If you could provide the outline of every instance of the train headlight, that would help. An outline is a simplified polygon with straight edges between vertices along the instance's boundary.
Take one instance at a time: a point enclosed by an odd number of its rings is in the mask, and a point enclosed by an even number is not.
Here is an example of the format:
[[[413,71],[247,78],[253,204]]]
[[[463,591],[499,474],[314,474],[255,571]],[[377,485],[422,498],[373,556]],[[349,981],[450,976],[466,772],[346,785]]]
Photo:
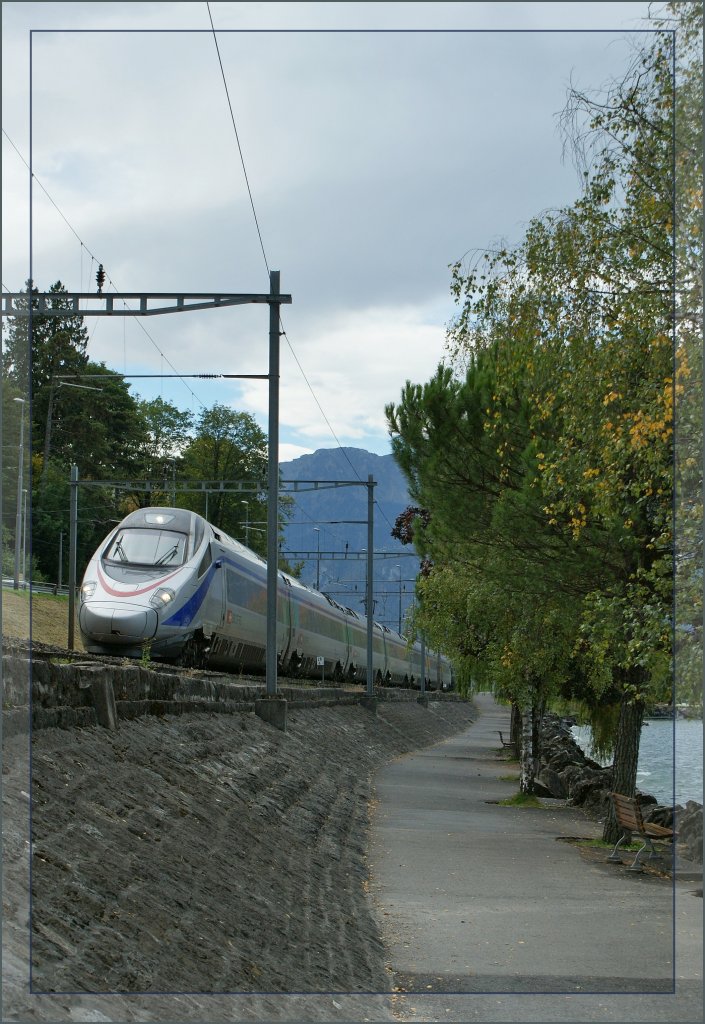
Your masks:
[[[91,597],[94,593],[98,584],[94,581],[88,581],[82,584],[81,591],[81,597],[83,601],[84,601]]]
[[[175,597],[175,592],[169,588],[159,588],[150,599],[150,604],[157,609],[165,608]]]

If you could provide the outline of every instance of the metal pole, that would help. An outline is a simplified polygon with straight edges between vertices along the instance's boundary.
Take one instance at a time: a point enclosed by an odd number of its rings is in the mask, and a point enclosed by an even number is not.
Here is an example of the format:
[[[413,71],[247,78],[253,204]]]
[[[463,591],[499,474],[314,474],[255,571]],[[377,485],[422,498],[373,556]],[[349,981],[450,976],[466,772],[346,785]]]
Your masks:
[[[372,475],[368,475],[367,489],[368,493],[367,540],[366,581],[367,637],[367,687],[366,692],[369,697],[374,695],[373,657],[373,615],[374,611],[373,596],[373,540],[374,504],[373,489],[375,485]]]
[[[266,692],[269,697],[277,694],[277,593],[278,571],[278,500],[279,478],[279,415],[280,303],[274,300],[280,293],[280,271],[270,271],[269,333],[269,411],[268,434],[268,504],[267,527],[267,621],[266,644]]]
[[[245,506],[245,546],[249,548],[249,502],[244,500],[243,499],[240,503]]]
[[[24,419],[25,399],[17,398],[13,400],[22,404],[21,414],[19,456],[17,486],[17,501],[15,535],[15,548],[14,571],[13,590],[19,590],[20,564],[21,539],[22,531],[22,503],[24,451]]]
[[[26,553],[28,530],[28,490],[23,488],[23,519],[22,542],[22,576],[25,587],[27,586]]]
[[[59,553],[58,576],[58,590],[60,593],[62,586],[62,573],[63,551],[63,532],[60,532],[59,543]]]
[[[74,631],[76,584],[77,540],[77,508],[78,486],[78,468],[75,464],[71,466],[70,488],[70,522],[69,537],[70,541],[69,564],[69,598],[68,643],[69,650],[74,650]]]
[[[316,585],[315,590],[320,590],[320,528],[314,528],[314,532],[316,532],[317,536],[317,550],[316,573]]]
[[[425,675],[426,667],[425,663],[426,659],[426,652],[425,637],[422,631],[420,639],[421,647],[421,680],[420,691],[423,696],[425,693]]]
[[[396,566],[399,571],[399,604],[398,627],[398,631],[401,636],[402,624],[402,589],[401,568],[401,564]]]

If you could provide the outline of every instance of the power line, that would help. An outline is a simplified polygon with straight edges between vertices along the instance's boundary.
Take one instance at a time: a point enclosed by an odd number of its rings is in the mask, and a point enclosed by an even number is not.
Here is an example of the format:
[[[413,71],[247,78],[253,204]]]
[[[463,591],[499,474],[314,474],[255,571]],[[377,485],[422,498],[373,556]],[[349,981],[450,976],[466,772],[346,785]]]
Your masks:
[[[206,4],[219,64],[236,141],[255,223],[266,268],[269,274],[269,266],[256,212],[253,198],[236,124],[228,86],[209,3],[207,0]],[[280,328],[292,355],[317,407],[338,447],[358,479],[362,480],[343,447],[319,401],[285,330],[280,315]],[[380,507],[380,512],[390,529],[393,527]]]
[[[246,168],[242,148],[240,142],[226,78],[216,33],[211,13],[209,1],[206,4],[211,25],[212,33],[222,77],[234,132],[250,202],[264,260],[268,275],[270,271],[253,199]]]
[[[81,246],[97,264],[101,263],[88,247],[34,172],[31,172],[33,179],[42,190],[79,242]],[[165,354],[161,350],[156,342],[138,318],[136,323],[150,341],[162,359],[164,359],[175,372],[175,376],[182,381],[193,398],[205,409],[205,405],[185,381],[183,377]],[[1,131],[29,171],[31,171],[28,163],[5,129]],[[108,282],[115,292],[119,294],[119,290],[106,271]],[[124,302],[125,308],[131,308],[128,304]],[[11,291],[3,284],[7,292]]]

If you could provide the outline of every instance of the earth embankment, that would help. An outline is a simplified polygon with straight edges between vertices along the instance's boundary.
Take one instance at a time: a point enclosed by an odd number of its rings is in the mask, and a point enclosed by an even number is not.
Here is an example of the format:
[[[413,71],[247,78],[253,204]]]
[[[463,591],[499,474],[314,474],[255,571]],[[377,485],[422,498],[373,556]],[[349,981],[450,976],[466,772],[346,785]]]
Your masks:
[[[381,703],[376,715],[357,705],[291,710],[285,734],[251,714],[148,717],[122,723],[115,733],[97,726],[81,729],[42,729],[33,733],[31,750],[32,880],[32,996],[23,988],[22,959],[27,952],[27,829],[29,814],[26,736],[12,736],[4,748],[5,873],[6,977],[3,1020],[197,1020],[292,1019],[290,1005],[280,1017],[275,997],[253,993],[301,993],[303,1019],[357,1019],[345,993],[388,993],[390,981],[368,891],[366,851],[371,778],[378,767],[396,756],[436,742],[465,728],[474,717],[470,703],[433,699],[427,708],[413,701]],[[65,993],[87,993],[78,999],[93,1015],[76,1017],[75,998]],[[341,993],[321,1004],[314,993]],[[191,993],[177,999],[159,993]]]

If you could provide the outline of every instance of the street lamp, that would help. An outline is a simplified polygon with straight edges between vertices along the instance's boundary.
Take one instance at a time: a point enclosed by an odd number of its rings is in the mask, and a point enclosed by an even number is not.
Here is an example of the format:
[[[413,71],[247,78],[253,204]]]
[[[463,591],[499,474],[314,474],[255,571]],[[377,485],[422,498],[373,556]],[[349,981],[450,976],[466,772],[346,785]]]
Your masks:
[[[317,549],[316,572],[316,590],[320,589],[320,528],[313,528],[315,533],[317,534]]]
[[[22,527],[23,468],[24,460],[24,413],[25,399],[17,397],[13,400],[22,404],[20,427],[19,459],[18,466],[17,495],[14,572],[13,589],[19,590],[20,558]]]

